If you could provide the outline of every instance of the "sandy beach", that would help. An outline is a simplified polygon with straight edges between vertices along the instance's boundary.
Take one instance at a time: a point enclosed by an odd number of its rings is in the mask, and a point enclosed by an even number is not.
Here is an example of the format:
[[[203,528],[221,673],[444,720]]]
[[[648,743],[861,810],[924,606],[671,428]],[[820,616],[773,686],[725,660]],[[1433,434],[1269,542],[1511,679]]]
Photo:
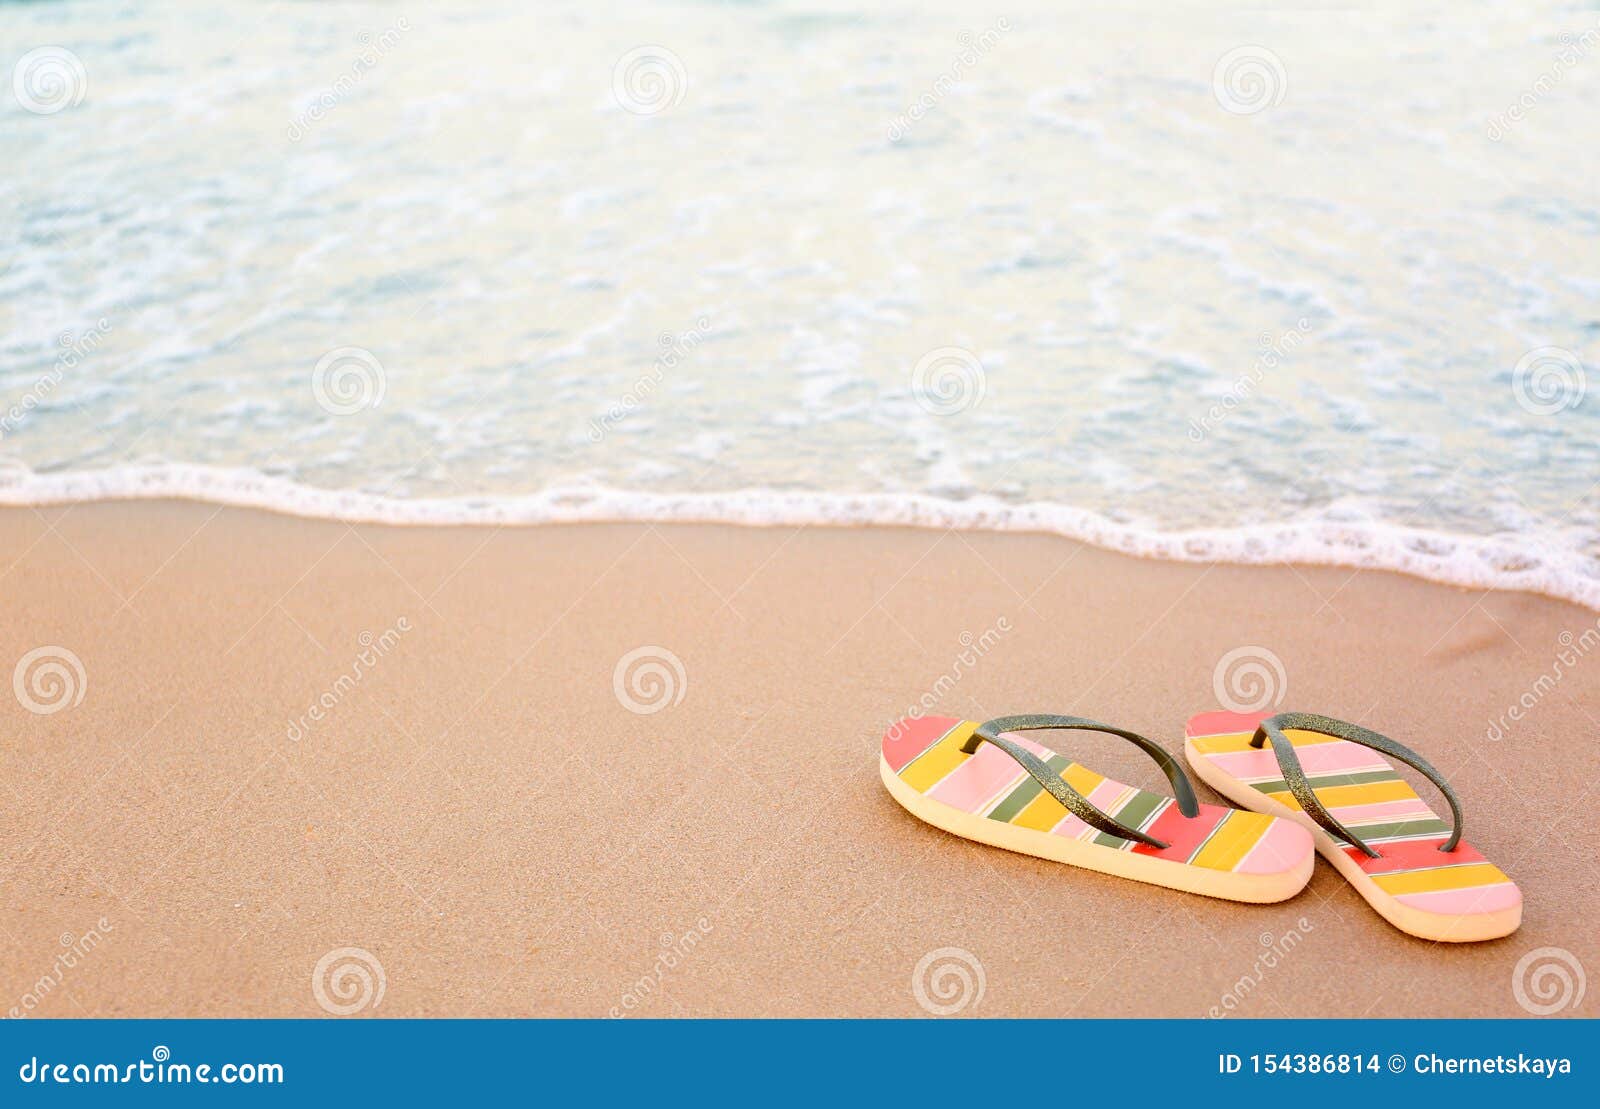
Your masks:
[[[1525,1016],[1512,980],[1520,959],[1547,946],[1599,966],[1592,784],[1599,776],[1600,660],[1583,648],[1596,614],[1539,596],[1461,591],[1382,572],[1142,562],[1052,537],[904,530],[617,525],[475,528],[349,526],[194,503],[150,502],[0,511],[0,657],[16,669],[0,749],[4,1007],[25,1016],[315,1016],[348,1003],[367,1016],[918,1016],[917,964],[943,948],[971,953],[983,975],[963,1016]],[[1281,661],[1280,705],[1361,720],[1425,752],[1463,798],[1468,838],[1523,886],[1522,930],[1492,944],[1435,946],[1391,929],[1325,864],[1298,898],[1248,907],[1165,891],[964,842],[916,821],[887,796],[876,776],[879,736],[911,706],[972,719],[1047,710],[1118,722],[1180,749],[1186,717],[1216,707],[1218,662],[1241,647]],[[1041,735],[1099,770],[1153,788],[1156,768],[1110,737]],[[1294,933],[1290,951],[1263,970],[1260,956]],[[327,980],[341,958],[367,976]]]

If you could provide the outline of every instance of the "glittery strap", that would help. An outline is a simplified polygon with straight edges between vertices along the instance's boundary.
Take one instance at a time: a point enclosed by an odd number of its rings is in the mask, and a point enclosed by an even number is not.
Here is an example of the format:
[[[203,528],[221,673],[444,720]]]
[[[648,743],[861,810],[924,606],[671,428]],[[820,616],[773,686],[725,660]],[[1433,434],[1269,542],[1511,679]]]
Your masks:
[[[999,733],[1042,729],[1091,730],[1115,735],[1135,743],[1158,763],[1173,787],[1180,812],[1189,819],[1198,815],[1198,804],[1189,780],[1180,766],[1165,749],[1142,735],[1084,718],[1039,714],[1002,717],[982,723],[962,747],[963,753],[972,754],[982,742],[989,742],[1004,751],[1017,762],[1055,799],[1086,824],[1108,834],[1158,848],[1166,848],[1167,844],[1133,828],[1124,825],[1099,809],[1030,751]]]
[[[1442,792],[1452,811],[1453,828],[1450,837],[1438,850],[1445,852],[1454,851],[1462,835],[1462,813],[1454,792],[1437,770],[1416,752],[1381,734],[1341,720],[1312,713],[1288,712],[1278,714],[1262,721],[1250,742],[1253,748],[1261,748],[1266,741],[1270,741],[1285,782],[1305,813],[1331,834],[1355,847],[1371,858],[1380,857],[1378,853],[1333,817],[1321,803],[1303,771],[1293,744],[1284,733],[1284,729],[1311,731],[1364,746],[1397,759],[1421,772]]]

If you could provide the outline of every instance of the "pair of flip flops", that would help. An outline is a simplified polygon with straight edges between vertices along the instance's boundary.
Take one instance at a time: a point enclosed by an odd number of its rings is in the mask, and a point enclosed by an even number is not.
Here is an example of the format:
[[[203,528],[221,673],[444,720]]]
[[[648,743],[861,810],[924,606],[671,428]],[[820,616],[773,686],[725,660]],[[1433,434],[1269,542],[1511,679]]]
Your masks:
[[[1316,853],[1321,853],[1383,917],[1408,934],[1436,941],[1480,941],[1508,935],[1521,924],[1519,887],[1461,838],[1461,805],[1446,781],[1422,756],[1378,732],[1328,717],[1296,711],[1274,715],[1207,712],[1188,721],[1185,757],[1198,778],[1240,808],[1200,804],[1181,765],[1160,745],[1134,732],[1080,717],[1037,715],[1003,717],[983,723],[931,717],[900,720],[883,737],[879,772],[892,797],[914,815],[948,832],[989,845],[1166,887],[1235,901],[1263,903],[1285,900],[1299,892],[1311,878]],[[1089,730],[1119,736],[1137,745],[1162,768],[1175,797],[1149,792],[1104,777],[1020,734],[1039,729]],[[1441,790],[1450,808],[1450,822],[1440,819],[1399,775],[1389,757],[1414,768]]]

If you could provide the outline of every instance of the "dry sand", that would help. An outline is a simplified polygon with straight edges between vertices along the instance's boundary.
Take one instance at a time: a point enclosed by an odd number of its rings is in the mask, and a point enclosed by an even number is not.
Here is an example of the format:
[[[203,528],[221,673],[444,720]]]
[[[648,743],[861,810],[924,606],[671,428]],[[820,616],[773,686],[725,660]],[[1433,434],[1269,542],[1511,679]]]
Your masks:
[[[912,972],[931,950],[960,947],[983,967],[963,1013],[984,1016],[1201,1016],[1226,1003],[1246,1017],[1521,1015],[1512,973],[1524,954],[1549,946],[1596,970],[1600,650],[1532,693],[1569,635],[1595,627],[1596,614],[1538,597],[1458,591],[1382,572],[1164,564],[1129,559],[1051,537],[875,530],[606,525],[506,529],[353,527],[182,502],[0,511],[0,661],[8,669],[36,647],[66,647],[82,662],[84,680],[56,712],[32,713],[10,692],[0,706],[0,874],[4,881],[0,1006],[42,1016],[318,1016],[312,971],[329,952],[359,947],[383,970],[363,1015],[921,1015]],[[887,797],[876,776],[881,731],[926,693],[949,716],[1058,711],[1118,722],[1180,747],[1186,717],[1217,705],[1213,668],[1235,647],[1265,648],[1283,662],[1287,707],[1355,718],[1421,748],[1453,782],[1466,807],[1468,838],[1521,883],[1527,903],[1521,932],[1492,944],[1438,947],[1391,929],[1325,863],[1299,898],[1260,908],[1178,894],[971,844],[919,823]],[[685,675],[659,712],[630,713],[613,690],[618,659],[646,645],[672,651]],[[1154,766],[1108,737],[1040,734],[1098,769],[1146,786],[1161,782]],[[1499,740],[1487,731],[1525,693],[1535,706]],[[994,632],[974,666],[958,663],[964,639]],[[1292,932],[1293,951],[1263,968],[1260,956]],[[349,976],[323,992],[363,1000]],[[1594,1013],[1592,993],[1567,1014]]]

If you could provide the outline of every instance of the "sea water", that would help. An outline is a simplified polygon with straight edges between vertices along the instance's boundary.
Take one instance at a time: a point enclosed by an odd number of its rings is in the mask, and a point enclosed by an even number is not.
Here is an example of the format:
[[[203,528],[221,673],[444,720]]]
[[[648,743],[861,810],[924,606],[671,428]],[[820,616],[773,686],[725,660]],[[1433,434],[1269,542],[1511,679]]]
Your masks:
[[[1044,530],[1158,557],[1387,567],[1470,586],[1533,589],[1600,608],[1600,18],[1594,5],[1452,6],[1442,11],[1106,11],[1099,5],[744,3],[469,5],[79,2],[0,6],[0,504],[179,495],[320,515],[403,523],[620,519],[849,523]]]

